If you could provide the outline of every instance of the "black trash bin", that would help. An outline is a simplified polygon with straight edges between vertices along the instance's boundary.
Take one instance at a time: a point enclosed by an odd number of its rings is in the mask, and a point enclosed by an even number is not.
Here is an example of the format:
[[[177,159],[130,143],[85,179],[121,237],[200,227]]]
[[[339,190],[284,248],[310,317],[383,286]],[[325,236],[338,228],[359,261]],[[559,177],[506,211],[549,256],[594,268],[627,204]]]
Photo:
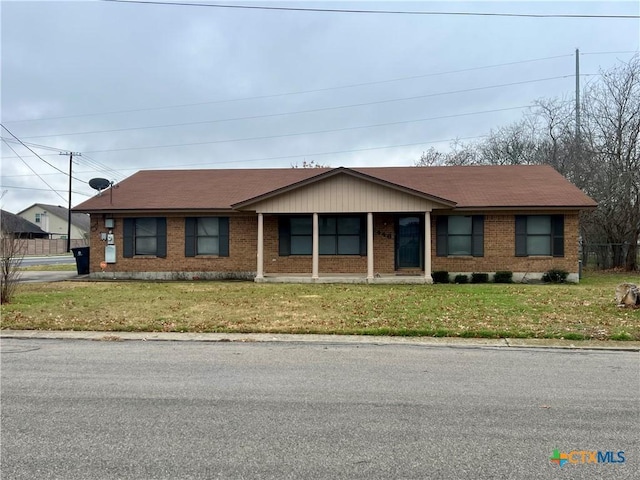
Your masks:
[[[90,247],[81,247],[77,248],[71,248],[76,261],[77,272],[79,275],[88,274],[90,273],[90,265],[89,261],[90,257]]]

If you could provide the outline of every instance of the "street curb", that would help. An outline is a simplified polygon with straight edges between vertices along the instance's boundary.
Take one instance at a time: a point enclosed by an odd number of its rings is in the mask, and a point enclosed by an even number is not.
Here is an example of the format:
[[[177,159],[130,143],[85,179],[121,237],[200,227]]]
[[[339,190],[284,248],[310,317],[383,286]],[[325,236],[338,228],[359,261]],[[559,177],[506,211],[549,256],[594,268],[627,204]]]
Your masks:
[[[63,340],[120,341],[226,342],[249,343],[314,343],[380,345],[403,345],[480,348],[515,348],[567,350],[582,351],[586,350],[632,352],[640,352],[640,342],[616,342],[576,341],[547,339],[511,339],[507,338],[495,339],[443,337],[419,337],[344,335],[245,333],[190,333],[168,332],[125,332],[93,331],[55,331],[33,330],[0,330],[0,339],[40,339]]]

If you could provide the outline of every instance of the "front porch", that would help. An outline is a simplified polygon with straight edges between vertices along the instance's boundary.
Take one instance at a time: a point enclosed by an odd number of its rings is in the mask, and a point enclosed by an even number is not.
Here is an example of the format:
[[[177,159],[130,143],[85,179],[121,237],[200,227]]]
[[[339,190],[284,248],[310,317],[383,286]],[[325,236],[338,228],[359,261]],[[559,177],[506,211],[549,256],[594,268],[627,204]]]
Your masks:
[[[266,215],[261,212],[257,213],[257,259],[255,282],[260,283],[365,283],[429,284],[433,282],[431,275],[432,244],[431,239],[431,211],[415,213],[393,213],[375,214],[371,212],[363,214],[337,216],[315,213],[308,215]],[[339,224],[342,219],[347,220],[353,231],[328,234],[323,224]],[[352,250],[339,251],[343,245]],[[327,249],[333,246],[334,250]]]
[[[370,279],[365,273],[361,275],[355,274],[320,274],[316,277],[313,277],[308,274],[299,273],[297,274],[266,274],[259,278],[255,278],[255,283],[296,283],[319,284],[429,284],[433,283],[430,277],[428,278],[423,274],[377,274]]]

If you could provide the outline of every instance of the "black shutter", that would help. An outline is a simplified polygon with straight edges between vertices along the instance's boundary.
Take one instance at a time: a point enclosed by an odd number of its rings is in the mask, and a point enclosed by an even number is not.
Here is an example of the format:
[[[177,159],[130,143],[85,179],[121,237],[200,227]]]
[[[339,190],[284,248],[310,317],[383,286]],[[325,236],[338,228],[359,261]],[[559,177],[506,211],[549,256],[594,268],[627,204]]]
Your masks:
[[[131,218],[123,218],[123,258],[132,258],[134,255],[134,241],[135,219]]]
[[[448,216],[436,216],[436,256],[448,256]]]
[[[484,242],[484,216],[480,215],[474,215],[472,218],[472,255],[475,257],[480,257],[484,256],[484,252],[483,248]]]
[[[564,257],[564,215],[552,215],[551,220],[552,244],[552,255],[555,257]]]
[[[185,220],[185,257],[196,257],[196,239],[197,219],[194,217],[186,217]]]
[[[367,216],[362,216],[364,217],[360,217],[360,256],[367,256]]]
[[[219,223],[219,256],[224,257],[229,257],[229,217],[219,217],[218,221]]]
[[[527,217],[523,215],[515,215],[515,256],[527,256]]]
[[[278,225],[279,247],[279,256],[289,256],[291,248],[290,227],[289,217],[281,216],[278,219]]]
[[[164,258],[167,256],[167,225],[165,217],[156,217],[157,239],[157,247],[156,256]]]

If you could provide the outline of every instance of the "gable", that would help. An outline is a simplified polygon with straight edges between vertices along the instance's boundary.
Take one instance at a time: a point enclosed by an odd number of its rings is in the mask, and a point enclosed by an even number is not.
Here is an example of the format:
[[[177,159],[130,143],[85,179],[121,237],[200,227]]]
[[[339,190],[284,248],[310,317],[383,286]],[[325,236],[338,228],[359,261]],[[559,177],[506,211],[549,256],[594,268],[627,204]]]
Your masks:
[[[450,208],[450,204],[440,203],[417,193],[415,194],[389,187],[348,174],[341,173],[270,197],[258,200],[254,203],[244,204],[240,209],[255,211],[259,213],[308,213],[312,212],[323,213],[378,212],[405,212],[430,211],[435,208]]]

